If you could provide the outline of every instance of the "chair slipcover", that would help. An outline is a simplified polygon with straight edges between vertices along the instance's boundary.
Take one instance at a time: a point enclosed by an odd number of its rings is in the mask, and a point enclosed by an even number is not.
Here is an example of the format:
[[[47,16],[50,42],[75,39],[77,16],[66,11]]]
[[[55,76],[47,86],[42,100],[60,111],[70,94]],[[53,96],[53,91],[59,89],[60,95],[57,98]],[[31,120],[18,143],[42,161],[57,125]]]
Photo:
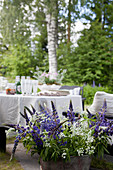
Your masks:
[[[113,117],[113,94],[111,94],[101,91],[97,91],[95,94],[92,105],[88,108],[89,112],[94,115],[95,114],[100,111],[101,111],[101,109],[104,103],[104,100],[106,100],[107,104],[107,110],[106,115],[112,117]]]

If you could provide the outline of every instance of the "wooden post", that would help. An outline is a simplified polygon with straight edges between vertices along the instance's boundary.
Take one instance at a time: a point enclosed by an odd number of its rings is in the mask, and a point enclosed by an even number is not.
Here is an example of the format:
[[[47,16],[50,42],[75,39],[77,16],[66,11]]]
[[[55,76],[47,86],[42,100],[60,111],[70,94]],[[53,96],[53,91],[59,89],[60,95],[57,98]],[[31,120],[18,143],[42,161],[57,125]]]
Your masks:
[[[5,127],[0,127],[0,152],[6,152],[6,138]]]

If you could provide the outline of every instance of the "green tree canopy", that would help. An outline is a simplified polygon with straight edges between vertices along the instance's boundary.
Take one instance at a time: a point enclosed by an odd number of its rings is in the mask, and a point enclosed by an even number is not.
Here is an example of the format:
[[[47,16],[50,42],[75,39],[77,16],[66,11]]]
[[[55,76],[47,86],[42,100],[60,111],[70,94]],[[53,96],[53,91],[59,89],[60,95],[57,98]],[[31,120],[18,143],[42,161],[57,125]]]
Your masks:
[[[78,78],[81,83],[86,82],[91,84],[94,79],[97,83],[97,84],[101,83],[102,85],[106,85],[112,78],[113,80],[113,77],[111,76],[113,68],[112,69],[113,51],[113,43],[110,38],[106,36],[105,31],[101,29],[101,24],[98,24],[98,22],[93,22],[90,28],[91,29],[85,29],[82,31],[82,35],[78,41],[78,46],[79,47],[75,48],[75,57],[76,61],[75,66],[75,70],[74,74],[79,76]]]

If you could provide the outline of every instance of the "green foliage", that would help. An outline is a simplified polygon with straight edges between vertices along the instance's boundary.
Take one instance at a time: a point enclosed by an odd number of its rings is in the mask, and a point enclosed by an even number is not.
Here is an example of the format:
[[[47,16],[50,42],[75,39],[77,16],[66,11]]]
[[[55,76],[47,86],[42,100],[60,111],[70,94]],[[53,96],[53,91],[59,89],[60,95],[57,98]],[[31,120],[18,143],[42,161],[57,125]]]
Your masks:
[[[112,40],[113,36],[112,32],[113,28],[113,22],[112,24],[113,16],[112,12],[113,10],[113,1],[109,0],[87,0],[87,6],[90,10],[90,15],[88,12],[87,14],[85,13],[84,17],[89,20],[90,20],[90,22],[98,20],[98,23],[101,24],[101,29],[105,30],[105,34],[111,38]]]
[[[68,44],[64,43],[60,44],[58,50],[57,48],[58,62],[58,67],[66,68],[67,69],[67,73],[64,78],[64,83],[79,84],[86,82],[87,83],[91,84],[94,79],[99,85],[100,82],[103,86],[108,85],[112,87],[113,81],[113,73],[112,69],[113,65],[113,42],[107,37],[106,36],[105,31],[101,29],[101,25],[98,24],[98,22],[94,22],[89,29],[86,29],[82,31],[82,35],[78,41],[78,47],[73,47],[71,43],[67,45]]]
[[[13,78],[15,78],[16,75],[21,75],[19,76],[26,75],[24,76],[31,75],[30,71],[33,70],[33,57],[31,53],[31,51],[27,46],[23,44],[21,47],[21,45],[13,46],[9,47],[9,50],[5,52],[3,56],[4,58],[3,63],[2,61],[3,68],[1,69],[5,74],[5,75],[9,77],[10,75]]]
[[[0,152],[0,169],[3,170],[15,169],[16,170],[24,170],[20,164],[19,161],[18,161],[15,159],[11,161],[9,161],[10,159],[10,154],[6,152],[7,153],[4,153]]]
[[[0,23],[1,21],[0,31],[2,36],[3,42],[6,46],[6,44],[9,45],[15,44],[19,42],[20,44],[26,41],[31,34],[30,26],[27,24],[25,24],[29,22],[30,13],[30,9],[29,12],[26,10],[24,5],[26,4],[27,5],[24,0],[16,1],[16,3],[12,1],[5,0],[3,3],[2,7],[0,11]],[[20,4],[23,3],[23,6]]]
[[[27,0],[29,1],[24,0],[14,1],[9,1],[7,0],[2,3],[2,7],[0,10],[0,19],[1,25],[0,29],[1,37],[0,46],[1,56],[2,56],[0,64],[1,72],[3,74],[6,76],[13,78],[17,75],[30,75],[30,70],[32,70],[34,65],[35,61],[33,58],[31,51],[31,45],[30,40],[31,32],[30,27],[28,23],[30,22],[31,24],[31,20],[29,19],[30,15],[31,17],[30,8],[28,12],[28,10],[26,10],[25,6],[29,4],[33,0]]]
[[[75,67],[76,67],[75,65],[77,61],[76,57],[75,59],[74,48],[72,47],[72,43],[69,44],[63,43],[61,45],[60,43],[58,50],[57,48],[58,64],[58,69],[66,69],[66,73],[63,80],[63,83],[68,84],[76,84],[74,83],[78,84],[80,83],[79,78],[79,74],[76,74],[74,71]],[[68,49],[71,48],[71,50]]]
[[[0,35],[0,74],[4,74],[13,77],[17,74],[31,75],[30,71],[34,70],[38,66],[42,71],[46,70],[48,73],[49,69],[47,39],[47,31],[44,8],[45,9],[44,5],[47,7],[49,12],[53,12],[53,8],[57,3],[57,8],[55,12],[57,23],[56,41],[58,41],[57,55],[58,63],[58,70],[63,69],[61,70],[67,69],[67,71],[63,81],[64,84],[80,84],[85,82],[91,84],[94,79],[98,84],[100,83],[104,86],[108,85],[112,90],[113,82],[113,43],[112,39],[113,35],[113,13],[112,15],[113,7],[113,2],[110,0],[105,1],[101,0],[100,1],[88,0],[87,1],[83,0],[81,2],[81,6],[86,5],[88,9],[90,6],[90,12],[88,12],[88,17],[84,9],[84,16],[86,20],[90,20],[91,27],[82,31],[82,35],[78,41],[78,47],[73,47],[71,42],[67,44],[67,32],[67,25],[70,26],[80,17],[80,4],[78,7],[78,1],[72,0],[67,4],[62,0],[59,1],[55,0],[45,0],[43,6],[40,0],[36,0],[32,5],[33,0],[18,0],[12,1],[6,0],[0,3],[0,4],[4,8],[0,8]],[[33,39],[30,33],[33,31]],[[34,14],[34,18],[31,18],[32,14]],[[96,15],[92,17],[93,13]],[[33,45],[31,49],[31,44]]]
[[[40,31],[41,35],[36,35],[33,39],[34,48],[33,50],[33,54],[35,61],[35,69],[37,65],[42,71],[47,70],[48,72],[49,68],[48,53],[47,46],[46,48],[47,44],[47,33],[44,28],[45,28],[45,27]]]
[[[75,48],[75,56],[73,59],[73,66],[71,66],[75,75],[78,75],[78,80],[80,83],[84,83],[85,82],[91,84],[91,83],[94,79],[98,84],[100,83],[103,85],[108,85],[113,78],[112,73],[112,59],[113,53],[112,49],[113,47],[113,43],[109,38],[105,36],[105,32],[101,29],[101,25],[100,25],[96,22],[91,25],[90,29],[86,29],[82,31],[82,35],[80,39],[78,41],[78,46],[79,47]],[[75,68],[74,66],[75,64]]]
[[[108,170],[112,170],[113,168],[113,163],[112,162],[108,162],[108,160],[104,159],[100,159],[96,157],[93,157],[91,163],[91,167],[93,168],[97,168],[95,169],[99,168],[97,169]],[[108,156],[109,158],[109,155]]]
[[[111,91],[109,87],[97,87],[99,86],[92,87],[91,85],[87,85],[85,86],[84,87],[84,97],[86,98],[85,103],[85,104],[90,105],[92,104],[94,97],[95,93],[98,91],[103,91],[108,93],[112,93],[113,91]]]

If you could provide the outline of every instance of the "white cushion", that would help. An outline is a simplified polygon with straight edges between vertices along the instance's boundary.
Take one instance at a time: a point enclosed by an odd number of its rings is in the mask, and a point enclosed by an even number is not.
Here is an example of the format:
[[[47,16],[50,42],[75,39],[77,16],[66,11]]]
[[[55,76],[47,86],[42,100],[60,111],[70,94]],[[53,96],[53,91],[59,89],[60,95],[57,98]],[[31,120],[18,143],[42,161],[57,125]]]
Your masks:
[[[101,91],[99,91],[95,93],[94,99],[92,105],[87,109],[89,110],[91,114],[95,114],[100,111],[101,111],[101,109],[104,103],[104,99],[106,99],[107,105],[107,110],[106,115],[111,116],[113,116],[113,94],[111,94]]]

